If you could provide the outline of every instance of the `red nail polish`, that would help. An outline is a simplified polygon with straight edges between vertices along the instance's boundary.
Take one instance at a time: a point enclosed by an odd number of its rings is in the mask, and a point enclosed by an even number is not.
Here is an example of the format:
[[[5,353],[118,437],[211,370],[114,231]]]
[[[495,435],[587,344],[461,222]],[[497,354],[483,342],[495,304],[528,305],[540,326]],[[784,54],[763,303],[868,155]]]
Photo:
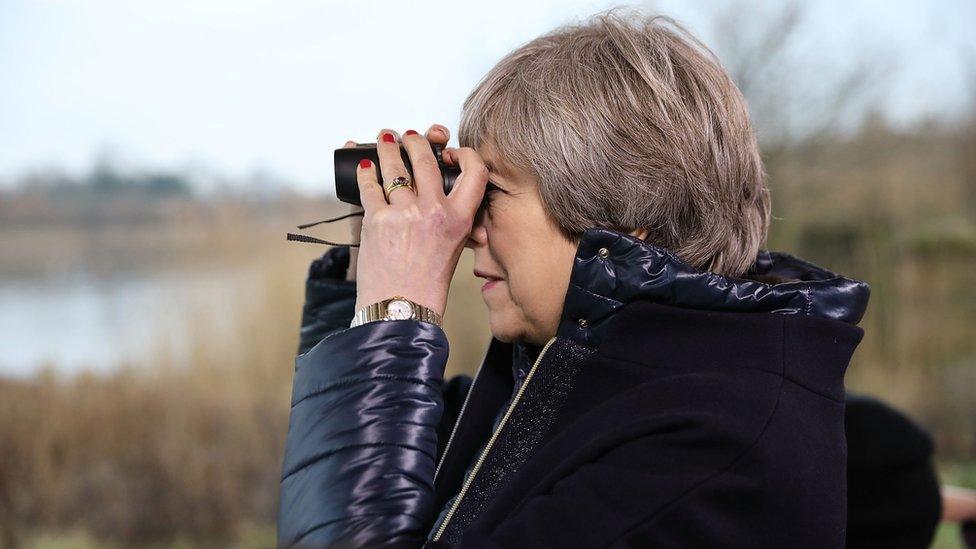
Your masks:
[[[381,136],[383,141],[388,143],[392,143],[396,141],[396,139],[392,133],[385,133]]]
[[[411,129],[410,129],[406,131],[404,135],[414,135],[418,134],[418,132]]]
[[[372,166],[372,162],[368,159],[362,159],[359,164],[361,169],[367,169]]]

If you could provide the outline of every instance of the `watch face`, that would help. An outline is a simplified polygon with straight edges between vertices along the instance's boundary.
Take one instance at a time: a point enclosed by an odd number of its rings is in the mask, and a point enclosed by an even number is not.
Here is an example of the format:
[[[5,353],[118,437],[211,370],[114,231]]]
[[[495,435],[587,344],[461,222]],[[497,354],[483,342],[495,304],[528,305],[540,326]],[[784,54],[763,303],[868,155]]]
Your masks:
[[[393,300],[387,304],[387,318],[394,320],[398,320],[411,319],[413,316],[413,307],[409,302],[402,300]]]

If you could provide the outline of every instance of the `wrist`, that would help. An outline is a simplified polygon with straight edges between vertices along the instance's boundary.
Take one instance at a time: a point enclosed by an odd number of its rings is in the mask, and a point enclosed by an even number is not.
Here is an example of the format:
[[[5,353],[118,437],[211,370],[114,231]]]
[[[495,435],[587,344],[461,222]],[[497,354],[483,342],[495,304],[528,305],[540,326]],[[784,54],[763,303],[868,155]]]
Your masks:
[[[388,298],[368,303],[361,307],[357,301],[355,312],[349,327],[353,327],[363,324],[376,321],[397,320],[416,320],[428,322],[442,328],[442,315],[426,306],[401,295],[397,294]]]
[[[436,313],[442,318],[447,307],[447,297],[433,296],[421,292],[417,292],[402,288],[395,290],[390,290],[378,292],[372,291],[364,291],[361,284],[357,289],[355,310],[357,311],[362,308],[398,296],[418,304]]]

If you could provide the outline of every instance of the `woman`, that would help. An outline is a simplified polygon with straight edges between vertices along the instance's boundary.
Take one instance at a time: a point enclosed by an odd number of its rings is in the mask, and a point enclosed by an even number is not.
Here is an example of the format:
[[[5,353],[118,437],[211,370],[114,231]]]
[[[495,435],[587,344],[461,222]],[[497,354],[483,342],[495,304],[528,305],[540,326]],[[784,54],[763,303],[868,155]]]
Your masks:
[[[376,139],[384,181],[367,161],[357,172],[365,211],[354,282],[348,280],[349,248],[334,247],[310,268],[281,489],[279,544],[306,546],[498,547],[689,546],[843,546],[845,534],[844,372],[863,332],[857,325],[868,302],[868,286],[785,254],[761,251],[771,210],[761,160],[742,96],[709,51],[669,19],[610,11],[581,24],[557,29],[511,52],[481,81],[464,104],[459,131],[461,148],[445,149],[445,161],[463,170],[454,189],[445,197],[428,142],[447,143],[446,128],[434,126],[424,135],[383,130]],[[449,284],[463,247],[472,248],[493,337],[474,381],[460,375],[442,384],[449,346],[438,320],[445,311]],[[397,297],[388,317],[423,311],[423,320],[369,321],[368,306]],[[415,180],[407,187],[398,153],[398,140],[409,151]]]

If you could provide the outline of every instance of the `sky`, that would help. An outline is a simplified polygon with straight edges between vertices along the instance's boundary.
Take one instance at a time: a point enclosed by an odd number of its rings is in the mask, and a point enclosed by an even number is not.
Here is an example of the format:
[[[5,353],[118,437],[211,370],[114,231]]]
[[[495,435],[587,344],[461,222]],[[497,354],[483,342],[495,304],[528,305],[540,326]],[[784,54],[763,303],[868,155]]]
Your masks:
[[[0,184],[8,184],[21,174],[52,167],[78,174],[90,169],[97,158],[109,158],[149,169],[203,169],[237,180],[268,172],[306,192],[330,192],[332,150],[347,141],[372,142],[381,128],[425,130],[434,121],[455,129],[462,101],[474,85],[506,52],[561,24],[569,23],[621,3],[585,0],[401,1],[168,0],[162,1],[0,0]],[[802,3],[807,15],[801,43],[826,73],[865,52],[893,61],[875,105],[897,122],[907,123],[927,115],[950,119],[973,101],[976,53],[976,3],[972,0],[857,0],[812,0]],[[730,1],[665,0],[637,5],[676,17],[709,44],[718,41],[709,24]],[[780,4],[778,0],[743,0],[735,2],[760,22]]]

